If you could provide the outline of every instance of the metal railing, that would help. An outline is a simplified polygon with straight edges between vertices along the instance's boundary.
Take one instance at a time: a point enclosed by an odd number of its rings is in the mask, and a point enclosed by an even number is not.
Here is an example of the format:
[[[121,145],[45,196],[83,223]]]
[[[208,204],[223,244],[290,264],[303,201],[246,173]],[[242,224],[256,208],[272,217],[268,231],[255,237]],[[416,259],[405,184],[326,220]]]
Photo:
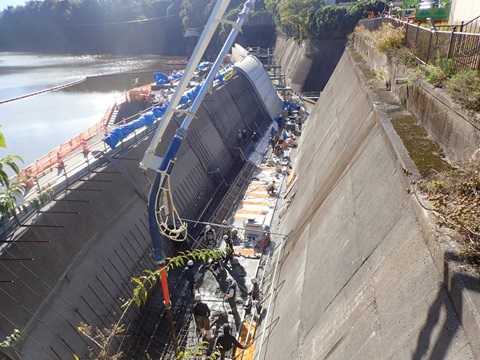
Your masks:
[[[430,29],[420,26],[420,24],[411,24],[397,19],[389,18],[377,18],[373,19],[362,19],[358,23],[371,31],[377,30],[387,23],[392,25],[397,28],[405,28],[405,44],[420,61],[426,64],[434,63],[437,58],[445,58],[453,60],[456,71],[469,69],[476,70],[480,70],[480,34],[468,33],[457,31],[459,29],[454,26],[451,31],[440,31],[437,29]]]
[[[473,33],[480,33],[480,15],[465,23],[462,21],[460,25],[460,32]]]

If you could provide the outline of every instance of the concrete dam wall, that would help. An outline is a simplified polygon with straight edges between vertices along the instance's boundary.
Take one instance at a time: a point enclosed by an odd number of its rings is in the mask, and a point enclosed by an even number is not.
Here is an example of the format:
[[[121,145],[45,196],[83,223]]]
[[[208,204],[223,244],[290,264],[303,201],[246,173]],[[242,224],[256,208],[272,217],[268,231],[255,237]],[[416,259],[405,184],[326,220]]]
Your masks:
[[[320,98],[313,109],[305,125],[294,164],[296,178],[286,193],[280,219],[277,224],[278,232],[288,235],[275,282],[274,301],[268,318],[263,325],[267,333],[258,358],[263,359],[476,359],[480,358],[479,323],[480,286],[477,276],[461,269],[456,262],[457,256],[448,243],[448,237],[436,228],[416,199],[408,190],[412,187],[403,170],[418,173],[389,119],[403,112],[400,103],[388,91],[375,88],[375,80],[364,75],[369,73],[363,60],[356,60],[349,48],[342,56]]]
[[[344,39],[334,40],[312,40],[304,43],[300,43],[294,39],[280,36],[277,39],[274,52],[274,57],[277,64],[281,65],[282,71],[285,75],[286,86],[290,87],[298,92],[315,92],[322,91],[326,85],[338,62],[343,53],[346,41]]]
[[[151,139],[146,138],[133,146],[125,149],[106,159],[102,166],[89,172],[81,181],[68,185],[68,190],[58,195],[46,211],[34,219],[30,227],[22,228],[19,242],[12,244],[0,257],[1,277],[14,282],[0,284],[0,338],[4,338],[18,328],[23,332],[22,341],[16,345],[17,351],[12,348],[5,350],[9,357],[23,359],[71,359],[74,353],[82,358],[88,355],[90,347],[97,354],[99,349],[76,330],[81,322],[104,329],[117,322],[123,311],[121,305],[132,296],[133,284],[130,277],[142,275],[143,270],[156,268],[152,260],[150,238],[146,213],[146,200],[153,176],[151,171],[144,175],[138,166]],[[205,99],[177,156],[177,163],[170,178],[175,204],[179,213],[184,219],[197,219],[204,211],[214,195],[218,196],[225,192],[231,180],[244,161],[236,142],[238,129],[246,129],[249,137],[253,131],[263,133],[271,123],[270,111],[280,110],[281,102],[275,92],[265,86],[265,72],[253,76],[240,70],[226,85],[221,85]],[[178,117],[168,128],[157,153],[163,155],[169,142],[182,120]],[[141,312],[134,307],[127,315],[132,322]]]

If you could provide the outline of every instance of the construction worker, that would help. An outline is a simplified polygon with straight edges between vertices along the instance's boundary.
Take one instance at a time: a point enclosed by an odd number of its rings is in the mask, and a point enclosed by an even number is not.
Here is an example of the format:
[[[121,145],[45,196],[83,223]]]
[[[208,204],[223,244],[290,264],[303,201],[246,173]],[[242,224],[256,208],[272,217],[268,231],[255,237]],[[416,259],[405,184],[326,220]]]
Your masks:
[[[217,246],[216,239],[216,233],[214,229],[209,225],[206,225],[204,233],[204,243],[206,248],[212,249],[216,247]]]
[[[243,142],[244,144],[242,130],[239,129],[237,135],[237,141],[238,147],[243,147]]]
[[[251,141],[252,141],[254,148],[255,146],[258,141],[258,136],[256,132],[254,131],[251,137]]]
[[[223,224],[222,230],[222,234],[223,236],[227,235],[231,240],[232,236],[232,228],[225,219],[224,221],[223,219],[222,226]]]
[[[241,348],[241,349],[245,349],[246,347],[239,343],[235,338],[235,337],[230,334],[230,327],[228,324],[224,324],[223,327],[223,334],[219,335],[217,339],[216,344],[219,350],[221,355],[220,358],[221,360],[225,360],[225,354],[229,351],[235,346]]]
[[[213,272],[214,276],[217,276],[221,274],[222,268],[218,260],[214,260],[211,258],[209,258],[207,268],[211,271]]]
[[[185,268],[182,273],[182,277],[183,277],[187,280],[188,284],[188,289],[189,293],[193,293],[195,284],[195,276],[193,268],[194,263],[193,260],[189,260],[186,267]]]
[[[224,294],[224,300],[225,298],[228,302],[232,311],[232,313],[235,319],[237,326],[239,325],[241,321],[237,309],[235,300],[236,298],[236,294],[237,286],[236,282],[232,279],[231,278],[227,278],[227,282],[228,286]]]
[[[201,330],[203,339],[208,340],[213,338],[212,331],[211,331],[209,318],[210,314],[210,310],[207,304],[203,303],[202,300],[201,295],[197,293],[195,296],[195,303],[193,307],[193,313],[195,317],[198,326]]]
[[[233,242],[231,238],[227,235],[224,235],[223,238],[224,243],[225,241],[226,247],[226,254],[224,260],[224,266],[225,264],[226,266],[229,261],[232,262],[234,255],[234,251]]]
[[[260,301],[261,303],[261,297],[260,290],[257,278],[253,278],[252,277],[251,282],[252,285],[248,294],[252,298],[253,302],[253,303],[256,307],[257,314],[260,315],[261,311],[261,306]]]
[[[267,193],[270,195],[274,196],[275,194],[276,187],[275,186],[275,181],[272,181],[272,182],[268,184],[267,189]]]

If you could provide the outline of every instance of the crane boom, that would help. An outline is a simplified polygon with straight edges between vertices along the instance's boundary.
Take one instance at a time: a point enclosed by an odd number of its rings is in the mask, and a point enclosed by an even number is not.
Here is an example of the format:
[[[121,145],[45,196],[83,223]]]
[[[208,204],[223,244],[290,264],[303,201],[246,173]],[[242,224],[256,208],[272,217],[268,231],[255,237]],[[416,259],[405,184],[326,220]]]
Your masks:
[[[157,173],[150,192],[148,208],[150,233],[153,245],[155,261],[159,268],[165,304],[169,307],[170,301],[168,285],[164,268],[165,256],[163,245],[163,236],[160,230],[156,215],[158,211],[158,201],[162,196],[167,179],[173,168],[175,156],[187,134],[188,128],[213,81],[225,57],[230,49],[244,22],[254,7],[255,0],[247,0],[239,14],[236,22],[226,21],[221,20],[230,0],[218,0],[199,40],[183,76],[142,161],[141,167],[155,169]],[[233,27],[195,99],[190,108],[186,111],[186,115],[182,124],[177,130],[163,158],[156,158],[155,152],[172,117],[175,112],[182,95],[187,86],[211,39],[220,21],[234,26]]]

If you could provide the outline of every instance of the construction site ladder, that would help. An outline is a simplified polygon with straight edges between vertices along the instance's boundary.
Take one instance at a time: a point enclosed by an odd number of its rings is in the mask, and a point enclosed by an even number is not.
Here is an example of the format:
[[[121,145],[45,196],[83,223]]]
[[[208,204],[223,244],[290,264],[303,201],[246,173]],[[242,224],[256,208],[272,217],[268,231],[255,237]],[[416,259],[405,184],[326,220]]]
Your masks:
[[[221,223],[222,221],[227,219],[236,203],[238,196],[242,194],[246,187],[249,179],[253,172],[256,167],[256,165],[249,161],[246,161],[239,173],[223,198],[221,202],[215,211],[213,216],[211,222],[216,223]]]

